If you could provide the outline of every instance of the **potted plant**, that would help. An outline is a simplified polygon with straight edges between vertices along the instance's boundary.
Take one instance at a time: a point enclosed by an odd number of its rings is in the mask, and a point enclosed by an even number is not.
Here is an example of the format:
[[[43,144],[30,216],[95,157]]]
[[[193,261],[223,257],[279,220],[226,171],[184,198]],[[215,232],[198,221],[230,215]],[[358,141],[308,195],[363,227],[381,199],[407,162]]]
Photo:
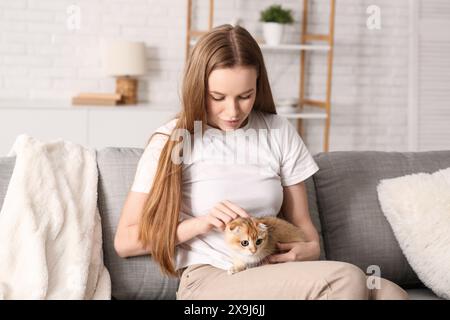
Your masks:
[[[282,8],[281,5],[273,5],[262,11],[261,10],[260,20],[263,24],[263,36],[266,44],[271,45],[276,45],[280,44],[282,39],[284,26],[286,24],[291,24],[293,21],[291,10]]]

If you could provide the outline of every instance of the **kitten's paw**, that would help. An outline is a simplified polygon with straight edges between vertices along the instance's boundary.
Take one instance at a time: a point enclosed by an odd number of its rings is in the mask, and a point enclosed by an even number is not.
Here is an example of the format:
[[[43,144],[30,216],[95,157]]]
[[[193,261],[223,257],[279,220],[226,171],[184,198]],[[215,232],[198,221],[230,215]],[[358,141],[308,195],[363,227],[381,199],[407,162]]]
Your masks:
[[[240,267],[242,266],[234,266],[229,269],[228,269],[227,273],[230,275],[240,272],[246,269],[246,267],[244,266]]]
[[[228,275],[231,275],[237,272],[235,270],[234,268],[229,268],[227,271]]]

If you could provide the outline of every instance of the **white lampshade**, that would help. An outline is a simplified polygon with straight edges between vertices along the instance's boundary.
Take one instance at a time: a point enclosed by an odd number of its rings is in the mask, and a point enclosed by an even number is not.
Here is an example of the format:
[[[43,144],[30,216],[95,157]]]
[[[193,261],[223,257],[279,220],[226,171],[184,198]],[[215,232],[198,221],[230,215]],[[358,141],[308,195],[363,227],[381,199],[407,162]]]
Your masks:
[[[146,62],[145,45],[141,42],[133,42],[122,40],[104,40],[102,44],[103,58],[103,65],[105,73],[110,76],[136,76],[146,74]]]

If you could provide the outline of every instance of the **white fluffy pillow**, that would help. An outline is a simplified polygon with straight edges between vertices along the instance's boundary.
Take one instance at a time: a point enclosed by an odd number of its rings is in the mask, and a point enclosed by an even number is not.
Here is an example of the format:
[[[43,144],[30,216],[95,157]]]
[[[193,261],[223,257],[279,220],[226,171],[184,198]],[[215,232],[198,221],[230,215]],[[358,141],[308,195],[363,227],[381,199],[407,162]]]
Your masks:
[[[419,279],[437,295],[450,300],[450,167],[431,174],[421,173],[390,179],[381,180],[377,188],[379,201],[383,212],[390,224],[397,240],[410,265],[418,275]]]

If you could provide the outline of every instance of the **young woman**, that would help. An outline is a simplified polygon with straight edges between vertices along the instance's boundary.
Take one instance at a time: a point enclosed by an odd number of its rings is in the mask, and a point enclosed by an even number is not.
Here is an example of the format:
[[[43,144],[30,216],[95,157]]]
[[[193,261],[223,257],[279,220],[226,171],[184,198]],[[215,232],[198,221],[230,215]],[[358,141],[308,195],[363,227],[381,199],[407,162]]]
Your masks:
[[[119,256],[124,257],[151,254],[165,274],[181,276],[177,299],[406,299],[407,293],[389,280],[381,279],[380,289],[368,289],[366,275],[357,267],[348,263],[333,261],[317,261],[320,255],[319,236],[310,218],[304,181],[319,169],[293,126],[284,118],[277,115],[261,51],[257,43],[247,30],[239,26],[224,25],[215,28],[199,39],[187,62],[182,87],[182,108],[177,117],[160,128],[153,134],[139,162],[134,182],[124,205],[115,238],[115,247]],[[308,242],[280,243],[280,253],[269,257],[266,264],[231,275],[226,273],[232,263],[223,238],[224,225],[238,217],[278,215],[303,229]],[[246,143],[249,131],[257,132],[257,143]],[[237,161],[233,154],[244,149],[245,161]]]

